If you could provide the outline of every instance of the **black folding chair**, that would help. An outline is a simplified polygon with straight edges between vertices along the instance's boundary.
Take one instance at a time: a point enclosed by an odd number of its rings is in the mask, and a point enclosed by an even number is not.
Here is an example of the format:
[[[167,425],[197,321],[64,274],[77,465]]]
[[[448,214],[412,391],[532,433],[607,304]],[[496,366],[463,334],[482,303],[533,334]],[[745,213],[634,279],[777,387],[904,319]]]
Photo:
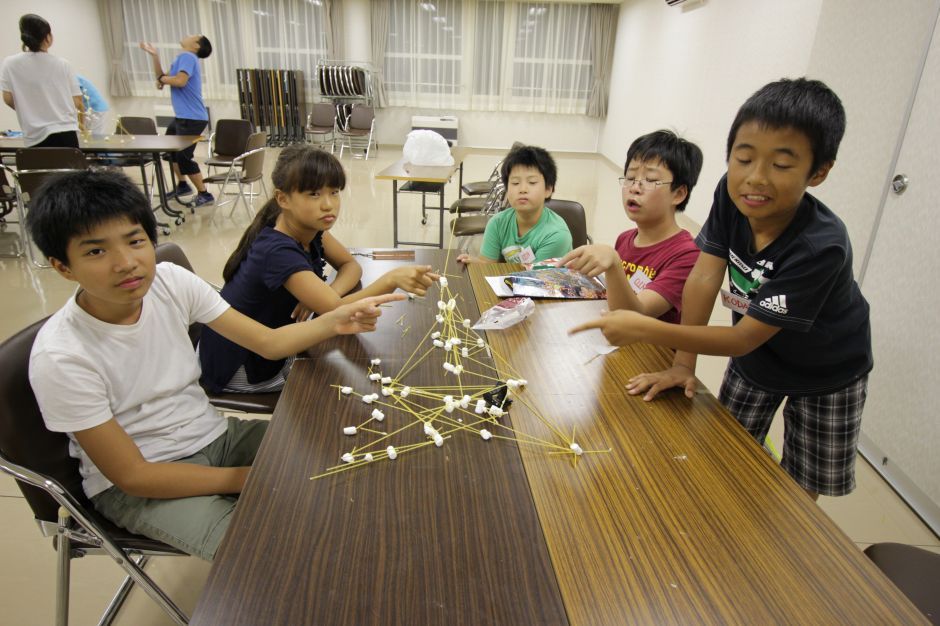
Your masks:
[[[77,460],[69,455],[69,439],[65,434],[47,431],[28,379],[29,356],[36,336],[46,319],[33,324],[0,344],[0,470],[15,478],[43,534],[54,537],[53,546],[57,552],[56,625],[67,625],[68,614],[71,560],[87,555],[107,554],[128,574],[98,623],[110,625],[134,584],[138,585],[178,624],[188,624],[188,617],[143,570],[150,556],[181,556],[182,552],[161,542],[131,533],[116,526],[98,514],[83,492]]]

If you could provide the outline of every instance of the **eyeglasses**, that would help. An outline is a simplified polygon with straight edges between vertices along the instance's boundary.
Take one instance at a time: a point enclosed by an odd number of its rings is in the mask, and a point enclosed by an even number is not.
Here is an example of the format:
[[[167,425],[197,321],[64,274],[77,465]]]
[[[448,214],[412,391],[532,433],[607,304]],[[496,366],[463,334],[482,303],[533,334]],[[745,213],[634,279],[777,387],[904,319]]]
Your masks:
[[[617,179],[624,190],[632,188],[636,183],[641,191],[657,188],[662,185],[671,184],[673,180],[662,181],[628,177],[621,177]]]

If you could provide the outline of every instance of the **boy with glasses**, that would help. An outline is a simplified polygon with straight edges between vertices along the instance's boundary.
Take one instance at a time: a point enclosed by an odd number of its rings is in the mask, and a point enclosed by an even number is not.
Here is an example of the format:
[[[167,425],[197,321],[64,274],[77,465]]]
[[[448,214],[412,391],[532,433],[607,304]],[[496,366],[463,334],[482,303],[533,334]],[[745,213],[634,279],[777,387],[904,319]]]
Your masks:
[[[811,497],[848,495],[855,487],[855,458],[872,359],[869,308],[853,276],[852,251],[847,229],[837,215],[805,190],[822,184],[833,166],[847,122],[841,100],[822,82],[801,78],[770,83],[751,96],[738,111],[727,140],[727,172],[716,188],[711,212],[697,239],[701,253],[684,287],[682,325],[669,325],[625,311],[617,311],[569,331],[599,328],[612,344],[625,345],[641,341],[677,349],[671,369],[631,377],[627,391],[651,401],[660,391],[677,387],[693,398],[697,384],[694,373],[697,353],[731,356],[719,394],[720,401],[757,442],[764,441],[777,408],[784,401],[784,443],[781,465]],[[706,326],[720,290],[723,304],[732,310],[733,327]],[[727,274],[728,289],[721,288]]]
[[[635,139],[628,150],[623,176],[620,180],[623,206],[628,218],[636,224],[636,228],[621,233],[613,247],[599,244],[582,246],[567,254],[558,264],[592,277],[605,273],[609,310],[626,309],[673,323],[680,322],[682,291],[686,280],[699,255],[699,251],[689,233],[677,224],[675,214],[686,207],[702,166],[703,158],[701,150],[694,144],[667,130],[660,130]]]

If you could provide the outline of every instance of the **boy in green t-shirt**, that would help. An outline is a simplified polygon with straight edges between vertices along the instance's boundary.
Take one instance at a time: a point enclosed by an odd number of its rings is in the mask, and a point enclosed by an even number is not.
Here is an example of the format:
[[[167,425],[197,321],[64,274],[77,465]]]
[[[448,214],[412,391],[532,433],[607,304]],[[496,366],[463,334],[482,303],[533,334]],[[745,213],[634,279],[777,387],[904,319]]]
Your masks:
[[[507,198],[510,208],[499,213],[488,222],[479,256],[461,254],[456,259],[463,263],[485,263],[500,262],[529,263],[564,256],[572,249],[572,237],[564,219],[544,205],[553,193],[557,175],[557,168],[550,154],[541,147],[522,146],[511,151],[501,164],[501,177],[507,191]]]

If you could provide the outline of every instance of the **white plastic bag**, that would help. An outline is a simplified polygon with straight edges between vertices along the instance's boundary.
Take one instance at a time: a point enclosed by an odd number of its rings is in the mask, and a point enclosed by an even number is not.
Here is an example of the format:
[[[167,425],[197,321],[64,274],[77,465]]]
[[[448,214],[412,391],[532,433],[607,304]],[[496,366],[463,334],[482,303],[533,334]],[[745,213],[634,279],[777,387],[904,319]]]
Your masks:
[[[446,166],[455,164],[446,140],[438,133],[428,130],[412,130],[407,136],[403,149],[403,154],[405,161],[414,165],[439,166]]]
[[[484,312],[481,317],[471,328],[478,330],[496,330],[508,328],[522,321],[533,313],[535,308],[533,300],[526,297],[517,297],[504,300]]]

